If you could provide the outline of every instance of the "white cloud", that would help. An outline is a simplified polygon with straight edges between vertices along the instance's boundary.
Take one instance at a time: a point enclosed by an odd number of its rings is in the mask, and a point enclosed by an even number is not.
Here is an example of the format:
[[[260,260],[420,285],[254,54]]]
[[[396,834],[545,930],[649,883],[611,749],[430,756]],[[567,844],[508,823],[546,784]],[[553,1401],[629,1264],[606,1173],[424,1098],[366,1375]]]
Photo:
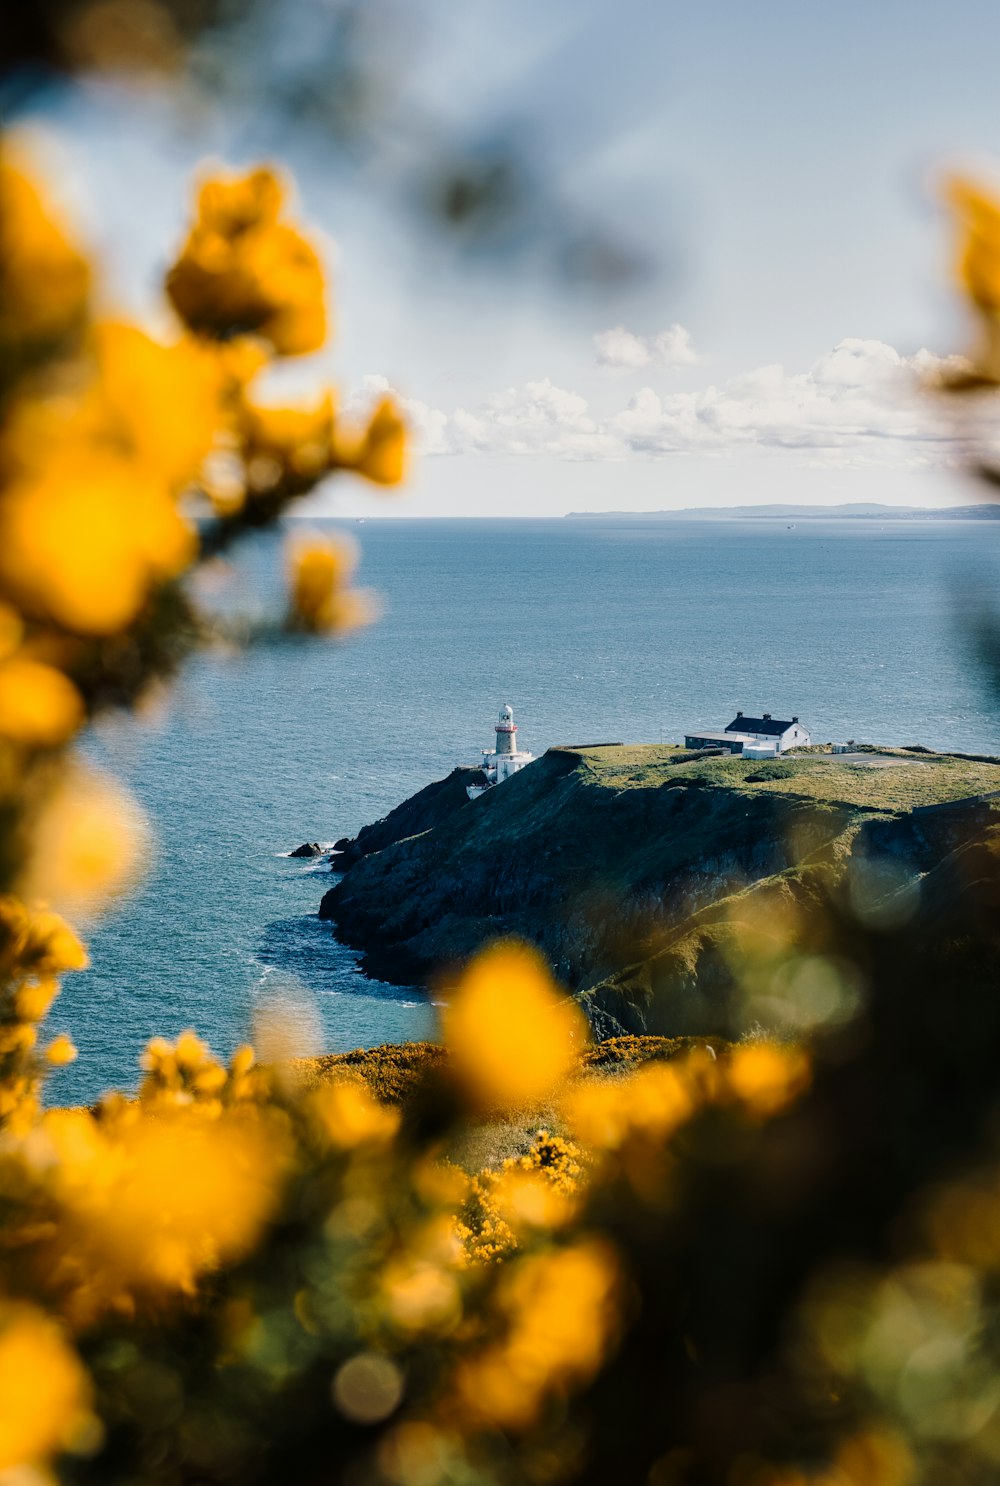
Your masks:
[[[925,350],[907,358],[882,341],[846,338],[804,372],[794,373],[772,364],[693,391],[661,393],[648,386],[637,391],[622,408],[600,416],[581,394],[559,387],[547,378],[510,388],[474,408],[459,407],[447,412],[404,399],[421,451],[427,454],[546,456],[569,460],[620,460],[698,454],[721,457],[751,448],[791,450],[814,463],[878,463],[908,465],[954,457],[959,440],[947,410],[921,392],[921,383],[948,364]],[[390,390],[384,378],[367,378],[366,394]]]
[[[920,393],[920,381],[943,364],[924,350],[907,359],[882,341],[845,339],[804,373],[788,373],[779,365],[766,366],[696,392],[660,395],[647,388],[632,398],[626,410],[610,419],[609,426],[632,452],[659,455],[697,451],[724,452],[749,445],[811,451],[848,451],[860,457],[927,458],[933,446],[949,439],[952,431],[940,408]]]
[[[603,369],[619,373],[631,372],[651,368],[670,368],[693,365],[700,359],[694,348],[690,332],[677,323],[649,337],[639,335],[620,325],[595,335],[593,339],[597,363]]]
[[[510,388],[477,410],[458,409],[449,417],[448,434],[453,451],[464,453],[556,454],[565,458],[615,458],[618,452],[616,437],[602,428],[598,420],[590,413],[586,399],[580,395],[558,387],[546,378],[518,388]]]

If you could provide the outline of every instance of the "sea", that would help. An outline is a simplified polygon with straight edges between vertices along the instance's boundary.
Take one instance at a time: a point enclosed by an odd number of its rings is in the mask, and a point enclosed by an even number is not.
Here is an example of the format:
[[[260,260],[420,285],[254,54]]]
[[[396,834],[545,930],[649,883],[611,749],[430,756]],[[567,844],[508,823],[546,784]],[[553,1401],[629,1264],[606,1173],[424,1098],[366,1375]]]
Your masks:
[[[435,1036],[435,1008],[421,991],[371,981],[316,913],[331,878],[328,866],[287,855],[304,840],[329,844],[356,831],[456,765],[477,763],[503,702],[514,706],[520,746],[539,755],[552,744],[681,741],[686,730],[724,727],[738,711],[800,717],[816,741],[851,740],[1000,754],[998,702],[975,657],[972,633],[985,596],[1000,594],[1000,523],[606,519],[378,520],[341,524],[361,547],[360,581],[379,596],[381,619],[344,641],[270,644],[197,658],[151,717],[107,722],[85,741],[88,754],[126,783],[152,822],[156,848],[141,886],[87,932],[93,968],[68,977],[49,1026],[72,1035],[81,1057],[49,1082],[49,1100],[61,1104],[89,1101],[111,1088],[134,1089],[146,1040],[192,1027],[222,1056],[276,1018],[287,1020],[301,1051],[342,1049]],[[212,585],[205,601],[258,617],[277,611],[283,562],[280,536],[255,540]]]

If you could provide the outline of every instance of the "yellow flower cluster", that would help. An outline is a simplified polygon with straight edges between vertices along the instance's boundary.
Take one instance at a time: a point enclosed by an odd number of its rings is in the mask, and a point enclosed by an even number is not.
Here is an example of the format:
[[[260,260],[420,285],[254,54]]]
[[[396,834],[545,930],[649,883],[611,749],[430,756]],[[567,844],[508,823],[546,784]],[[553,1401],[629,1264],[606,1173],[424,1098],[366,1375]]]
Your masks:
[[[37,1116],[42,1067],[32,1054],[38,1039],[38,1024],[43,1020],[59,990],[59,977],[68,971],[81,970],[88,964],[86,952],[71,927],[55,913],[47,910],[29,910],[18,898],[9,895],[0,899],[0,984],[5,992],[0,1007],[0,1118],[23,1132]],[[72,1045],[68,1039],[56,1038],[48,1048],[48,1062],[55,1064],[70,1061]]]
[[[91,278],[90,267],[47,208],[25,164],[9,153],[0,173],[0,361],[5,380],[20,371],[79,326],[84,317]]]
[[[959,241],[956,266],[958,281],[974,312],[978,333],[971,355],[971,371],[945,376],[944,386],[960,392],[997,384],[1000,379],[1000,199],[975,181],[956,176],[948,185],[948,200],[958,223]]]
[[[751,1122],[769,1119],[781,1112],[809,1087],[811,1066],[808,1054],[799,1046],[762,1042],[734,1047],[720,1057],[711,1048],[697,1049],[672,1061],[648,1063],[621,1080],[588,1080],[569,1090],[562,1103],[565,1118],[577,1141],[596,1151],[619,1153],[649,1145],[660,1146],[701,1110],[714,1106],[734,1109]]]
[[[351,578],[358,562],[357,547],[345,538],[327,538],[316,536],[301,536],[291,542],[289,547],[290,593],[288,628],[309,633],[332,631],[343,633],[369,621],[375,613],[374,599],[365,591],[351,587]]]
[[[199,1100],[170,1110],[118,1102],[99,1116],[78,1110],[49,1112],[29,1139],[24,1156],[31,1169],[48,1171],[47,1193],[59,1235],[50,1245],[36,1243],[37,1259],[57,1282],[60,1306],[77,1326],[91,1323],[110,1307],[131,1315],[137,1302],[193,1293],[198,1277],[246,1254],[279,1204],[291,1144],[285,1123],[277,1113],[244,1101],[213,1107],[215,1101]]]
[[[963,227],[958,266],[960,282],[976,306],[985,312],[992,314],[1000,310],[1000,202],[973,181],[958,177],[950,183],[949,199]]]
[[[159,341],[135,325],[95,320],[89,302],[90,269],[23,170],[5,162],[0,169],[0,380],[6,415],[0,446],[0,739],[30,750],[54,749],[72,737],[96,702],[85,683],[93,673],[91,645],[147,626],[158,595],[182,578],[198,557],[198,536],[189,514],[190,499],[200,492],[214,505],[224,541],[269,520],[331,473],[347,468],[379,484],[397,484],[404,472],[406,432],[396,404],[384,399],[362,429],[340,424],[329,392],[312,407],[269,407],[254,395],[254,383],[275,359],[318,349],[326,335],[325,278],[318,254],[282,215],[286,189],[272,170],[206,180],[199,193],[197,218],[165,283],[183,326],[177,337]],[[349,628],[368,614],[371,604],[346,586],[343,567],[335,585],[309,614],[292,604],[301,628]]]
[[[0,1307],[0,1473],[21,1472],[46,1465],[52,1456],[63,1451],[90,1453],[100,1442],[100,1425],[92,1412],[93,1392],[88,1375],[60,1327],[47,1315],[35,1307],[22,1304]]]
[[[581,1239],[563,1248],[514,1260],[499,1281],[496,1304],[504,1335],[462,1363],[456,1382],[456,1407],[471,1424],[517,1430],[531,1426],[550,1397],[580,1387],[598,1370],[614,1340],[619,1320],[621,1275],[614,1250],[597,1239]]]
[[[205,497],[216,515],[205,542],[219,548],[274,517],[333,471],[348,468],[383,484],[401,476],[405,433],[401,417],[386,401],[359,432],[340,428],[329,392],[311,409],[265,406],[253,389],[277,358],[316,349],[326,336],[325,281],[319,256],[284,214],[285,188],[273,170],[207,179],[199,193],[197,218],[165,284],[181,323],[173,337],[155,338],[136,324],[100,319],[91,302],[92,270],[14,150],[0,158],[0,631],[0,810],[11,849],[0,857],[0,891],[16,892],[25,905],[54,904],[76,918],[91,915],[131,884],[147,858],[147,837],[137,808],[111,781],[61,757],[62,750],[101,707],[134,701],[208,631],[182,582],[199,561],[199,534],[191,514]],[[68,1039],[56,1036],[40,1054],[36,1027],[71,960],[32,983],[16,953],[0,979],[0,1121],[30,1119],[42,1075],[76,1056]],[[364,621],[374,606],[349,583],[356,561],[344,544],[325,543],[295,552],[286,630],[343,630]]]
[[[298,355],[319,349],[327,338],[326,288],[322,265],[316,250],[296,228],[281,220],[284,192],[275,172],[260,168],[240,179],[211,178],[199,190],[197,219],[166,281],[167,294],[182,320],[196,333],[225,341],[247,333],[263,337],[279,355]]]
[[[390,1480],[408,1481],[406,1463],[427,1454],[459,1465],[496,1431],[528,1439],[606,1367],[628,1322],[626,1265],[616,1238],[602,1230],[601,1205],[622,1176],[658,1209],[669,1177],[668,1149],[681,1126],[712,1110],[730,1111],[751,1128],[788,1106],[810,1077],[804,1053],[760,1044],[714,1055],[706,1049],[617,1078],[580,1072],[581,1030],[532,950],[507,941],[476,957],[451,991],[449,1031],[459,1072],[443,1089],[453,1130],[556,1094],[579,1143],[540,1128],[525,1151],[467,1179],[444,1158],[444,1146],[409,1127],[401,1109],[384,1106],[347,1070],[319,1085],[256,1064],[250,1048],[240,1048],[224,1066],[192,1030],[148,1044],[138,1097],[109,1096],[94,1110],[53,1110],[9,1126],[0,1148],[0,1229],[15,1260],[6,1277],[27,1308],[12,1313],[10,1347],[37,1382],[43,1354],[54,1381],[22,1419],[8,1420],[0,1397],[0,1445],[13,1465],[43,1464],[63,1452],[99,1449],[105,1384],[94,1390],[63,1326],[86,1348],[87,1338],[117,1327],[126,1338],[170,1326],[179,1306],[217,1316],[219,1376],[260,1374],[267,1390],[337,1347],[327,1393],[341,1417],[367,1427],[388,1422],[378,1451]],[[80,942],[54,914],[29,916],[15,899],[0,911],[4,973],[21,976],[20,1014],[42,1015],[56,975],[84,963]],[[487,1035],[495,1033],[499,992],[506,992],[507,1045],[515,1057],[541,1035],[554,1038],[547,1057],[503,1085]],[[434,1385],[411,1400],[406,1418],[395,1419],[430,1347]],[[9,1344],[0,1312],[0,1378]],[[56,1038],[49,1053],[58,1062],[70,1049]],[[303,1246],[279,1258],[292,1232]],[[290,1289],[274,1289],[287,1268]]]
[[[567,1224],[575,1214],[584,1167],[585,1153],[571,1141],[540,1130],[527,1154],[505,1158],[499,1168],[485,1170],[471,1180],[458,1232],[471,1261],[491,1262],[507,1255],[517,1246],[521,1236],[537,1231],[554,1230]]]
[[[576,1065],[589,1037],[586,1021],[576,1004],[558,990],[541,956],[529,946],[512,941],[498,943],[479,954],[467,968],[458,986],[446,999],[442,1015],[443,1036],[452,1056],[456,1076],[468,1094],[483,1108],[513,1108],[536,1105],[553,1096]]]

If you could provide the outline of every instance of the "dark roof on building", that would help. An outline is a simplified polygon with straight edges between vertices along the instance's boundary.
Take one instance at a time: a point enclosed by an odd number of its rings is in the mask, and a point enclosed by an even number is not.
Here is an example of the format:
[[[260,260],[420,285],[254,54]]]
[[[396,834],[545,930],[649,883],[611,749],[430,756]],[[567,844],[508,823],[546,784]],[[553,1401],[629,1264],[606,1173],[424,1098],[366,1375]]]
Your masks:
[[[733,722],[727,726],[726,732],[753,733],[779,737],[799,721],[797,717],[786,721],[773,719],[769,714],[759,718],[745,716],[739,712]]]

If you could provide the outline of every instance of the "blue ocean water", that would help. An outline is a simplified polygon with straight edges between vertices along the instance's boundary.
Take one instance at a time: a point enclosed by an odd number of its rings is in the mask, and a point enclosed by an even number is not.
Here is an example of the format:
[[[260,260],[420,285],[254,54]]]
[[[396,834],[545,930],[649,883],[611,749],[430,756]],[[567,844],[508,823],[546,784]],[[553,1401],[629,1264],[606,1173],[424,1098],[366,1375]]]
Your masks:
[[[496,710],[507,699],[516,708],[520,745],[540,754],[549,744],[598,740],[679,741],[686,729],[725,725],[737,709],[799,715],[818,741],[841,738],[1000,753],[1000,718],[962,643],[962,627],[981,585],[1000,588],[1000,524],[979,523],[747,522],[384,520],[352,528],[363,545],[362,580],[382,595],[381,622],[345,643],[270,647],[239,658],[203,657],[186,675],[158,723],[114,726],[91,741],[91,751],[126,781],[153,820],[159,847],[142,888],[89,935],[94,968],[68,979],[51,1024],[72,1033],[82,1057],[51,1082],[58,1103],[89,1099],[109,1087],[133,1087],[144,1041],[193,1026],[224,1054],[247,1035],[256,1006],[275,989],[296,984],[315,1002],[324,1046],[333,1050],[433,1035],[433,1011],[419,994],[368,981],[315,915],[329,872],[282,854],[306,839],[329,842],[358,828],[491,743]],[[228,601],[259,609],[272,599],[281,558],[273,538],[242,555]]]

